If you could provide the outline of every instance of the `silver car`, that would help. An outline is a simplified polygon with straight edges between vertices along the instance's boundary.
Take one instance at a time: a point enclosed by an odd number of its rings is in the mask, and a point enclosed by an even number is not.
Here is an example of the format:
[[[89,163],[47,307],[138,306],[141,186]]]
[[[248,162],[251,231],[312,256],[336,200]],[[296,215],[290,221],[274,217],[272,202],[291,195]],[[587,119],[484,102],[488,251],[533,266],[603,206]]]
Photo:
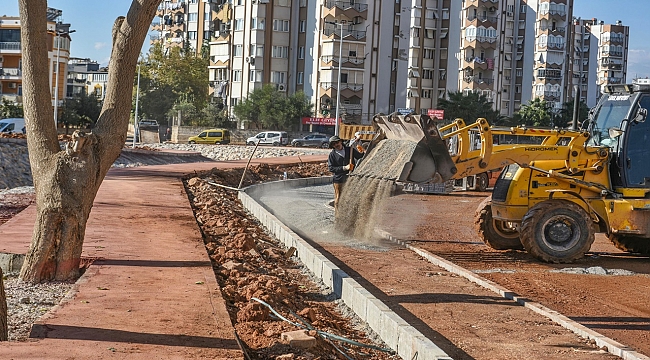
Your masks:
[[[311,134],[301,138],[292,140],[291,144],[295,147],[307,146],[311,147],[315,147],[328,148],[329,146],[329,136],[324,134]]]

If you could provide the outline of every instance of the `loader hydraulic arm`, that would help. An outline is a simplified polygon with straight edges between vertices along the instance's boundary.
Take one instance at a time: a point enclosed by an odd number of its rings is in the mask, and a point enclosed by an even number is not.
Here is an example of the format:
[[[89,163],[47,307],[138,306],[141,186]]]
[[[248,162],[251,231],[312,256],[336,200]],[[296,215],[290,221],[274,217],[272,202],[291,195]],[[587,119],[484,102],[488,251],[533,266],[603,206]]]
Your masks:
[[[457,179],[506,166],[513,163],[528,164],[538,159],[549,160],[565,160],[568,172],[576,172],[586,170],[597,170],[601,163],[589,164],[585,158],[586,151],[585,144],[589,137],[589,133],[585,132],[557,129],[544,129],[520,127],[490,127],[486,119],[480,118],[475,123],[466,125],[462,119],[456,119],[453,123],[440,128],[441,137],[450,145],[450,155],[457,169],[453,177]],[[526,138],[542,138],[542,142],[530,140],[528,144],[495,144],[493,138],[500,135],[515,135]],[[603,155],[606,158],[606,151]]]

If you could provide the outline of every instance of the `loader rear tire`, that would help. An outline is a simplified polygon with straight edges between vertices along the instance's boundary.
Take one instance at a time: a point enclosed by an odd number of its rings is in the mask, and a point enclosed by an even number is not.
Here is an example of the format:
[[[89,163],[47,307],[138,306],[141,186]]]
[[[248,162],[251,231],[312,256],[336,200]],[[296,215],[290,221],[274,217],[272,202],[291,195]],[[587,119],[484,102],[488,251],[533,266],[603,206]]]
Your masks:
[[[477,175],[476,176],[476,180],[475,178],[476,183],[475,185],[476,191],[484,192],[488,190],[489,184],[489,178],[488,173],[481,173]]]
[[[492,218],[491,203],[491,196],[487,198],[478,206],[475,217],[475,226],[479,235],[485,244],[496,250],[523,250],[524,248],[519,239],[519,233],[511,223]]]
[[[569,263],[581,258],[590,248],[594,240],[593,222],[590,216],[582,207],[568,200],[553,199],[538,203],[528,210],[522,221],[520,232],[520,239],[526,251],[534,257],[543,261],[553,263]]]
[[[643,255],[650,255],[650,239],[633,236],[611,234],[607,236],[613,244],[619,249],[626,252],[633,253],[639,253]]]

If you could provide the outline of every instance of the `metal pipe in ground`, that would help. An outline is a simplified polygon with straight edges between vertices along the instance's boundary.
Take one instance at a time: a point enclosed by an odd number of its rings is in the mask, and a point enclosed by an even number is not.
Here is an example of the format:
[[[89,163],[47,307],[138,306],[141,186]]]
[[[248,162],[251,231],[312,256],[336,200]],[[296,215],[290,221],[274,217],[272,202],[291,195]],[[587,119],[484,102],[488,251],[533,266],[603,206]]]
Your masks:
[[[258,140],[249,158],[245,168],[242,175],[240,182],[237,189],[241,189],[245,176],[255,152],[259,145],[260,141],[261,140]]]

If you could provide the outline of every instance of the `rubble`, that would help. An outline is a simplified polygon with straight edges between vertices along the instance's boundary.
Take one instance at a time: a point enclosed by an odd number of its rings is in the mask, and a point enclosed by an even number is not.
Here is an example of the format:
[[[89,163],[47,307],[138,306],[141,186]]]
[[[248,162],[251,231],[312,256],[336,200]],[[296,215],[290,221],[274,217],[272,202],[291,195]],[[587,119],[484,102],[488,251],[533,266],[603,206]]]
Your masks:
[[[283,317],[297,324],[306,322],[317,330],[331,333],[374,346],[363,331],[356,329],[350,320],[339,310],[341,306],[328,291],[311,279],[292,255],[295,250],[285,249],[261,227],[257,220],[244,210],[235,191],[212,185],[208,182],[237,187],[244,169],[214,169],[209,172],[197,174],[185,182],[195,215],[204,235],[205,244],[237,334],[253,358],[266,359],[339,359],[341,355],[332,344],[314,331],[310,334],[290,323],[280,319],[265,306],[250,299],[258,299],[269,305]],[[256,183],[283,178],[286,171],[287,178],[319,176],[329,174],[325,163],[305,164],[290,166],[283,165],[277,166],[262,165],[250,167],[245,178],[244,186]],[[398,357],[377,350],[345,345],[347,356],[354,358],[393,359]],[[304,333],[304,337],[294,336],[298,332]]]

